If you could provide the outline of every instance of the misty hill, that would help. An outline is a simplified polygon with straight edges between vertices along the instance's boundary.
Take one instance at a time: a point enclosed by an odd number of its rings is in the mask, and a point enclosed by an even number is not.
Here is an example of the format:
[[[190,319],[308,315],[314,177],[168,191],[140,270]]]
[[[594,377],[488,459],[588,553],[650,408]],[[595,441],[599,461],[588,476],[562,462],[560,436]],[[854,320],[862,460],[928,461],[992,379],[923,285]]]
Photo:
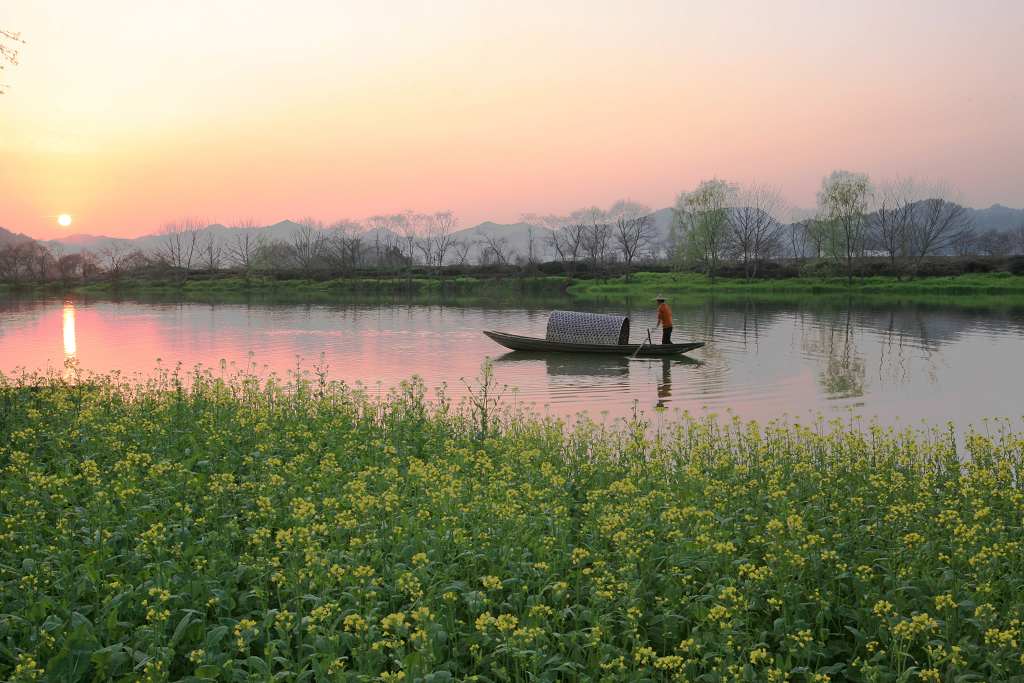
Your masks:
[[[32,238],[20,233],[15,233],[0,226],[0,247],[18,243],[32,241]]]
[[[457,242],[480,245],[491,240],[502,241],[501,246],[507,249],[510,260],[520,257],[526,258],[530,251],[530,244],[532,239],[534,259],[541,261],[554,259],[555,255],[549,244],[551,230],[527,223],[503,224],[487,221],[476,226],[456,232],[453,236]]]
[[[995,230],[1002,231],[1012,230],[1024,224],[1024,209],[1016,209],[997,204],[995,204],[986,209],[967,208],[968,215],[977,230],[981,232],[986,232]]]

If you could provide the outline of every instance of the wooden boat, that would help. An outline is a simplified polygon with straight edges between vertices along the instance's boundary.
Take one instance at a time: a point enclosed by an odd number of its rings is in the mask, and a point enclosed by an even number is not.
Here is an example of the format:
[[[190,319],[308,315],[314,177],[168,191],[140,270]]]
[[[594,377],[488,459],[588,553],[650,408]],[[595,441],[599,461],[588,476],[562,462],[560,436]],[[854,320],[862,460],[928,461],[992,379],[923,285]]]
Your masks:
[[[704,342],[697,342],[666,344],[638,344],[634,343],[618,344],[579,343],[552,341],[540,338],[517,335],[491,330],[484,330],[483,333],[496,342],[510,349],[520,351],[578,353],[598,353],[631,356],[642,346],[637,355],[641,357],[654,357],[678,355],[703,347]]]

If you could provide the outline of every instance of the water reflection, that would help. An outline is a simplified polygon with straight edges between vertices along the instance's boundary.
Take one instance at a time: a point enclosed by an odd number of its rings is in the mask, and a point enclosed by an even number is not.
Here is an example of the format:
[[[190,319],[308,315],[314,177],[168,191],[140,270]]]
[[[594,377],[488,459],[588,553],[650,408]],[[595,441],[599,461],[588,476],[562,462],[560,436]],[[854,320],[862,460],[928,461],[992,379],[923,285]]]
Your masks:
[[[63,305],[62,319],[63,348],[65,360],[71,360],[75,357],[77,349],[76,343],[75,324],[75,310],[74,303],[70,301],[65,301]]]

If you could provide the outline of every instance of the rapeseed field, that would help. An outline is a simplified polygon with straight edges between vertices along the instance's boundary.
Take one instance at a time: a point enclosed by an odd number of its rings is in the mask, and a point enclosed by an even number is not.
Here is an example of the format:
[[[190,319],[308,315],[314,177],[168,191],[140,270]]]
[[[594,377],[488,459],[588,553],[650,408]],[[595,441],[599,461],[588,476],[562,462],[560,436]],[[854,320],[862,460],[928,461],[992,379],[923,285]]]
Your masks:
[[[1024,557],[1022,543],[1024,438],[1003,426],[966,436],[967,456],[948,432],[903,432],[822,424],[756,424],[684,418],[655,426],[641,418],[614,427],[583,420],[573,426],[497,405],[485,396],[464,404],[427,399],[423,384],[413,380],[387,395],[317,379],[251,377],[169,371],[144,379],[25,375],[0,379],[0,681],[1012,681],[1024,677]]]

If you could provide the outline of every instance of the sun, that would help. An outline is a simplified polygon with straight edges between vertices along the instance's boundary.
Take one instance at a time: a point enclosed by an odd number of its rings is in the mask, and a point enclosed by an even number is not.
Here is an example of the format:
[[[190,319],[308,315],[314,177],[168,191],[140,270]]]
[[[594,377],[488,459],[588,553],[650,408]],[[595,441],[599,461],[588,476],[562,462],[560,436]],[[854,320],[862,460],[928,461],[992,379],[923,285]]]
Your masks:
[[[68,214],[60,214],[57,219],[58,224],[63,227],[67,227],[71,225],[72,221],[72,216]]]

